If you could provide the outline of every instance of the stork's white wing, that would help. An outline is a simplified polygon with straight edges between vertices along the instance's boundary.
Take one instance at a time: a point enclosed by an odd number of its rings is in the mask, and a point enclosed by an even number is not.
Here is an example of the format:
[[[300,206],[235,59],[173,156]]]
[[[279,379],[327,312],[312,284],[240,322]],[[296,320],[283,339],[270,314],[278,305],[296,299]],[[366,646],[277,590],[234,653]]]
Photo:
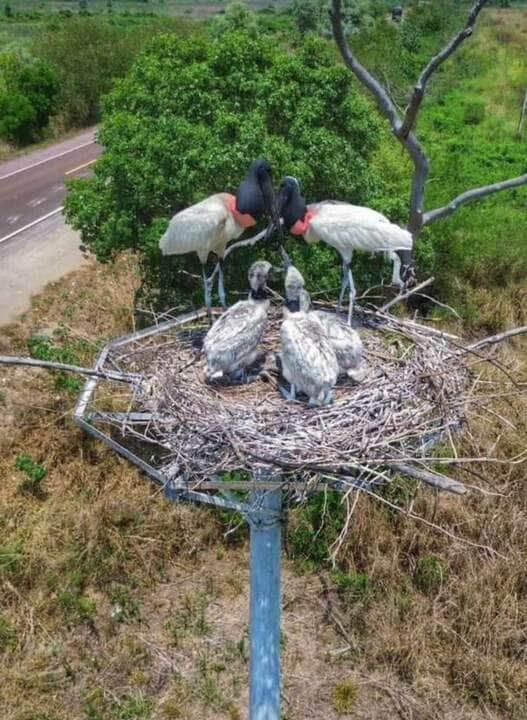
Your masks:
[[[169,226],[160,241],[160,248],[163,254],[183,254],[196,251],[204,263],[209,253],[215,251],[226,244],[230,238],[228,237],[229,231],[234,224],[231,213],[226,206],[221,193],[210,197],[177,213],[171,220]]]
[[[382,214],[372,209],[344,203],[327,202],[314,204],[308,207],[315,213],[305,238],[308,242],[320,239],[332,246],[345,255],[351,250],[356,249],[373,252],[412,249],[412,237],[409,232],[392,223]]]

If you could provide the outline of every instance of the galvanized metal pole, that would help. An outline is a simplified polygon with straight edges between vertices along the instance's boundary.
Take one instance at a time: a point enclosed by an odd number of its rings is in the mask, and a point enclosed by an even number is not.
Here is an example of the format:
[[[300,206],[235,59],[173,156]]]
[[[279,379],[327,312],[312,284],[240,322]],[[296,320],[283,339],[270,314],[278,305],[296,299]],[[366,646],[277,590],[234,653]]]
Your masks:
[[[257,510],[250,516],[250,720],[280,720],[280,618],[281,520],[280,515],[282,500],[280,490],[255,491],[252,496],[253,504],[267,511],[259,515]],[[269,470],[261,470],[255,475],[255,479],[269,479]]]

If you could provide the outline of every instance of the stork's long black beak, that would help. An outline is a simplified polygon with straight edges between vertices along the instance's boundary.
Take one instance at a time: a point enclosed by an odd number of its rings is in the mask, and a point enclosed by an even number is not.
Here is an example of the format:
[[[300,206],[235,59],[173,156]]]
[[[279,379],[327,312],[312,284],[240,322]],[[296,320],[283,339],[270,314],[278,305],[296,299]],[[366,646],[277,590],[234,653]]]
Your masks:
[[[287,271],[293,264],[289,256],[282,245],[280,246],[280,250],[284,263],[284,269],[287,273]]]
[[[278,221],[277,205],[274,191],[272,183],[272,176],[267,173],[261,183],[261,189],[264,201],[265,209],[267,214],[274,222]]]

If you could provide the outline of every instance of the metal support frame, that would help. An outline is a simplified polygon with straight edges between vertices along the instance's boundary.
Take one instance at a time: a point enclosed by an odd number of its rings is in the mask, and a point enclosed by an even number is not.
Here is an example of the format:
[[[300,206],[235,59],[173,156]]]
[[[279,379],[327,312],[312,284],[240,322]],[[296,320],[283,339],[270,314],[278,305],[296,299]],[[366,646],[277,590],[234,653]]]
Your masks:
[[[250,720],[280,720],[280,650],[281,582],[281,522],[282,494],[279,489],[270,491],[254,491],[252,503],[272,513],[271,518],[268,514],[253,513],[249,519],[250,532]],[[271,472],[268,468],[255,472],[256,482],[268,479]]]

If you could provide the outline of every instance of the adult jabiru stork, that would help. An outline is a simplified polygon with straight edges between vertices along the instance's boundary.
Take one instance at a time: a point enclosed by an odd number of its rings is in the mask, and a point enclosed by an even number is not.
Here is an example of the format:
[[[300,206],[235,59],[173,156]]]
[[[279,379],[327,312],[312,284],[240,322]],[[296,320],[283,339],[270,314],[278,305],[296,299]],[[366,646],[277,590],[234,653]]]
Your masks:
[[[210,316],[211,306],[211,287],[206,274],[206,265],[209,254],[213,252],[218,256],[219,262],[218,290],[221,304],[225,307],[226,303],[223,272],[223,258],[227,244],[241,235],[245,229],[253,226],[265,215],[275,218],[274,193],[272,183],[272,170],[268,161],[264,159],[253,161],[246,176],[238,188],[236,195],[224,192],[215,194],[179,212],[172,218],[166,231],[160,240],[159,246],[164,255],[179,255],[196,251],[202,266],[205,304]]]
[[[355,249],[373,252],[386,252],[393,263],[392,283],[403,288],[416,281],[412,261],[413,238],[409,232],[392,223],[381,213],[366,207],[361,207],[338,201],[325,201],[307,205],[301,193],[298,180],[294,177],[286,176],[281,183],[277,198],[277,210],[284,229],[303,238],[309,244],[322,240],[337,250],[342,258],[342,280],[338,307],[340,312],[346,289],[349,289],[348,323],[350,326],[356,292],[351,269],[352,256]]]

